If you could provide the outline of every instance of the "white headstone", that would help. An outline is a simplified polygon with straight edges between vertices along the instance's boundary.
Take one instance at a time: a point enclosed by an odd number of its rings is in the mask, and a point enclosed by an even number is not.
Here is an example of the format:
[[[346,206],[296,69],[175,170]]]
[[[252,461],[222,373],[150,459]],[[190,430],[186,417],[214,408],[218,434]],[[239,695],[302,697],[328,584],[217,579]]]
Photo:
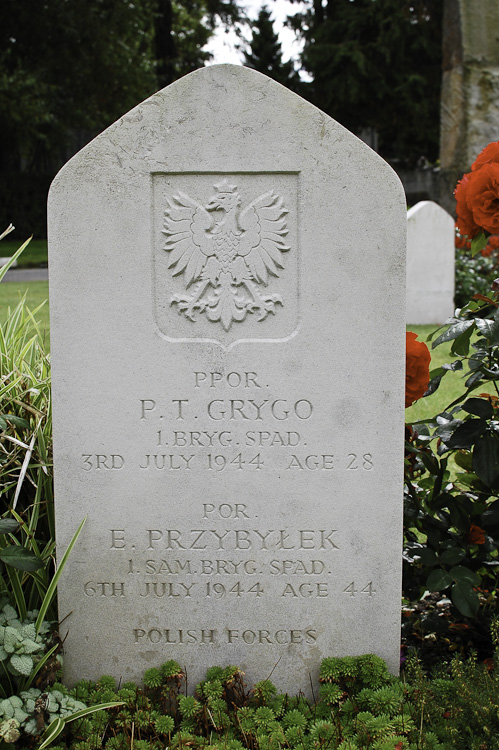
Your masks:
[[[408,324],[441,324],[454,313],[455,257],[455,223],[453,218],[437,204],[431,201],[424,201],[416,204],[407,212],[407,260],[406,319]]]
[[[281,690],[309,693],[323,656],[376,652],[397,672],[399,662],[405,340],[404,297],[405,199],[398,177],[374,152],[322,112],[265,76],[243,67],[224,65],[195,71],[136,107],[76,155],[55,178],[49,198],[49,225],[57,538],[60,555],[84,516],[87,520],[60,583],[59,604],[67,681],[107,674],[139,680],[145,669],[173,658],[186,667],[191,690],[209,666],[235,664],[243,668],[250,683],[270,676]]]

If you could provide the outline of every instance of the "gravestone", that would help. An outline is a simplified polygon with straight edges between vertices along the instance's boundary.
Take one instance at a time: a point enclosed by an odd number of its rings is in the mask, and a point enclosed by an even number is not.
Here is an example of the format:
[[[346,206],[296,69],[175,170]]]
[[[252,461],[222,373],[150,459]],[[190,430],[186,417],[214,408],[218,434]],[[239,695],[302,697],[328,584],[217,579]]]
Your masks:
[[[270,676],[281,690],[310,692],[323,656],[376,652],[397,672],[399,663],[405,339],[404,300],[405,199],[398,177],[374,152],[318,109],[259,73],[226,64],[194,72],[143,102],[88,145],[63,168],[52,185],[49,202],[49,230],[57,543],[60,556],[83,518],[87,519],[61,579],[59,605],[67,681],[107,674],[139,681],[145,669],[175,658],[186,670],[191,691],[209,666],[237,664],[250,683]]]
[[[406,319],[408,324],[441,324],[454,313],[455,260],[455,223],[453,218],[437,204],[431,201],[421,201],[414,206],[407,212],[407,259],[406,282]]]

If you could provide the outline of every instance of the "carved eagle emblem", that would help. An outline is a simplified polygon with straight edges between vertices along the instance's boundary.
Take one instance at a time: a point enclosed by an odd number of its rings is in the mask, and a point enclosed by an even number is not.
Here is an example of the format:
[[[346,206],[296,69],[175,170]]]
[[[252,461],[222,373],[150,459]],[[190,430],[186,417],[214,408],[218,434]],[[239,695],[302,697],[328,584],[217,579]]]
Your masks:
[[[278,277],[283,266],[282,257],[290,248],[285,241],[287,230],[286,217],[287,211],[281,198],[272,191],[262,194],[243,209],[238,186],[225,179],[214,186],[216,191],[204,206],[181,191],[168,200],[164,216],[163,234],[167,237],[163,249],[169,253],[168,266],[174,276],[184,275],[186,293],[173,295],[169,304],[177,305],[179,312],[194,322],[200,313],[213,322],[219,322],[227,332],[234,321],[243,321],[249,313],[256,314],[259,321],[265,319],[269,313],[275,314],[275,307],[284,303],[278,294],[264,294],[262,287],[268,285],[270,277]]]

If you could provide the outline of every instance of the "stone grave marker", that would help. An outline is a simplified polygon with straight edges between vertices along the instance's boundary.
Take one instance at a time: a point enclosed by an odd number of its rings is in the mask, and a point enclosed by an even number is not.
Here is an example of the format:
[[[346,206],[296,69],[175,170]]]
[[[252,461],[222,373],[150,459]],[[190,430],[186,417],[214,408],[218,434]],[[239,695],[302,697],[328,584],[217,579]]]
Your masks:
[[[243,668],[249,683],[271,676],[280,690],[310,692],[323,656],[375,652],[396,672],[399,665],[405,340],[404,300],[405,196],[395,173],[368,147],[318,109],[259,73],[227,64],[196,71],[143,102],[90,143],[63,168],[51,186],[49,224],[57,540],[60,556],[83,518],[87,520],[60,582],[59,605],[67,681],[107,674],[140,681],[145,669],[175,658],[186,670],[191,691],[209,666],[235,664]]]
[[[453,315],[454,308],[455,240],[455,223],[453,218],[436,203],[429,201],[421,201],[414,206],[407,212],[407,260],[406,317],[408,324],[442,324],[449,317]]]

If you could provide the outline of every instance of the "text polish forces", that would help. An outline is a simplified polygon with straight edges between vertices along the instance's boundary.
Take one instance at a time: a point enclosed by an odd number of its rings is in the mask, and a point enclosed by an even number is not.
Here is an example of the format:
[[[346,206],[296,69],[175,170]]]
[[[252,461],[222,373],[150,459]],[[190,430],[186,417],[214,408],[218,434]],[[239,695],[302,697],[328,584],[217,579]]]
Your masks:
[[[219,633],[216,629],[174,629],[152,628],[148,630],[136,627],[133,631],[133,639],[135,644],[187,645],[195,643],[202,644],[211,644],[219,642],[230,644],[244,643],[248,645],[280,645],[287,646],[291,644],[313,644],[317,641],[318,633],[315,629],[310,628],[305,630],[295,629],[238,629],[228,628]]]

